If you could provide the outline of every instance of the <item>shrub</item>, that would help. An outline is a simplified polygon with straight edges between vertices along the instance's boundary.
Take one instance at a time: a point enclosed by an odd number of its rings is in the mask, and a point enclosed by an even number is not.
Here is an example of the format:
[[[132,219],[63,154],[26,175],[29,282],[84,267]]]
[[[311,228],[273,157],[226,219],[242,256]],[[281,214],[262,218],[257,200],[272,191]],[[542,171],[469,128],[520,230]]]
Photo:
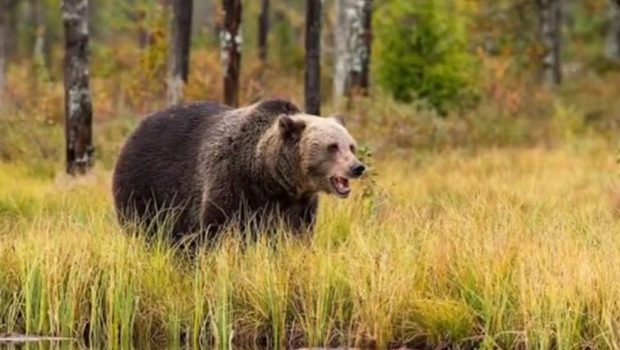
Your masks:
[[[461,110],[471,106],[478,100],[474,82],[476,66],[475,57],[467,49],[467,42],[462,21],[454,14],[454,10],[447,1],[431,0],[410,1],[406,0],[391,0],[385,2],[377,11],[375,18],[376,47],[379,84],[393,95],[395,99],[406,102],[417,100],[423,104],[434,109],[442,115],[452,110]]]

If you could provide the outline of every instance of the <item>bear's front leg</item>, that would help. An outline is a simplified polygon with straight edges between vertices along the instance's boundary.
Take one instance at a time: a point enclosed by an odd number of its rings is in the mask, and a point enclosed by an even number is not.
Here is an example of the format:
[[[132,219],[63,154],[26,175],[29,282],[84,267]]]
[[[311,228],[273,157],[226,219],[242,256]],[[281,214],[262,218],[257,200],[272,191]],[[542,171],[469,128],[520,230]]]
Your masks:
[[[316,214],[318,206],[318,195],[315,194],[308,198],[298,202],[293,205],[284,212],[284,218],[290,232],[296,235],[307,234],[305,233],[312,234],[314,230],[316,219]]]
[[[229,223],[231,217],[234,217],[234,213],[228,207],[225,200],[220,200],[215,196],[204,195],[202,203],[200,217],[200,224],[203,234],[207,241],[211,241],[216,240],[221,230]]]

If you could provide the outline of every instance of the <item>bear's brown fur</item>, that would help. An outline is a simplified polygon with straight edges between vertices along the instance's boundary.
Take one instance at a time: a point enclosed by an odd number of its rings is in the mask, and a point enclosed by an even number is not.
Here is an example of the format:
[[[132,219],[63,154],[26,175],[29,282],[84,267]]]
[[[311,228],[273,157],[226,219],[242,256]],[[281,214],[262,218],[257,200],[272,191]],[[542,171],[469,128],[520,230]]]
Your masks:
[[[235,221],[244,227],[251,222],[263,229],[273,228],[273,218],[278,218],[286,227],[295,232],[312,229],[318,202],[318,191],[331,192],[346,198],[348,194],[348,178],[358,177],[364,169],[353,153],[355,144],[345,128],[334,119],[305,115],[292,103],[280,100],[268,100],[243,108],[237,109],[209,102],[178,105],[155,113],[145,118],[124,145],[114,171],[113,180],[114,203],[121,223],[137,218],[142,224],[153,225],[160,213],[169,214],[173,209],[172,231],[176,241],[191,232],[217,233],[223,225]]]

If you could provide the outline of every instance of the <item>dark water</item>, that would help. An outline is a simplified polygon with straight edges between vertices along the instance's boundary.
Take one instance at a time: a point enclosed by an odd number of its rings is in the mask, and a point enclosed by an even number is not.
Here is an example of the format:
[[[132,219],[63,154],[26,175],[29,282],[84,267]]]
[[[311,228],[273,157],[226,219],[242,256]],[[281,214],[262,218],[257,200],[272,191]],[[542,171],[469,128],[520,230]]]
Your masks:
[[[192,347],[175,345],[164,345],[134,346],[119,345],[113,346],[89,346],[81,342],[74,339],[62,339],[41,337],[14,335],[9,336],[0,336],[0,350],[24,349],[41,350],[80,350],[119,349],[124,350],[145,349],[156,350],[171,349],[175,350],[188,349]],[[267,350],[262,348],[244,348],[234,347],[230,350]]]
[[[38,337],[18,335],[0,335],[0,349],[54,349],[87,349],[73,339],[55,338]]]
[[[83,350],[106,349],[120,349],[124,350],[145,349],[155,350],[172,349],[176,350],[185,349],[189,349],[192,347],[176,345],[158,345],[154,344],[147,346],[129,346],[124,345],[108,346],[89,346],[75,339],[67,338],[41,337],[20,335],[0,335],[0,350],[22,349],[45,350]],[[345,348],[320,348],[300,348],[295,350],[337,350]],[[246,348],[234,347],[230,350],[268,350],[263,348]]]

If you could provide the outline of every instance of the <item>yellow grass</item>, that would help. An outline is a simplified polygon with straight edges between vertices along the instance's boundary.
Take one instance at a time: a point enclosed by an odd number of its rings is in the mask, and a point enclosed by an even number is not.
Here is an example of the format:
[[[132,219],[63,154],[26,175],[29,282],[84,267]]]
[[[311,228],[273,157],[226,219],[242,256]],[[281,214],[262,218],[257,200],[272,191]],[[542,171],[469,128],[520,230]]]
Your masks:
[[[590,139],[552,150],[538,148],[491,150],[474,153],[457,150],[425,155],[381,156],[375,165],[377,186],[366,180],[355,188],[358,195],[346,201],[323,197],[317,231],[311,242],[279,236],[275,245],[265,240],[243,247],[237,238],[228,238],[212,251],[202,251],[195,262],[161,243],[149,246],[142,238],[125,236],[115,224],[109,190],[110,171],[101,169],[79,181],[58,177],[54,180],[30,174],[29,167],[0,163],[0,333],[8,332],[75,337],[108,347],[125,347],[132,344],[201,344],[224,348],[232,344],[273,348],[346,344],[359,346],[442,345],[475,346],[487,348],[525,346],[529,348],[620,347],[620,222],[614,213],[613,195],[618,173],[612,148]],[[364,186],[369,194],[360,196]]]

